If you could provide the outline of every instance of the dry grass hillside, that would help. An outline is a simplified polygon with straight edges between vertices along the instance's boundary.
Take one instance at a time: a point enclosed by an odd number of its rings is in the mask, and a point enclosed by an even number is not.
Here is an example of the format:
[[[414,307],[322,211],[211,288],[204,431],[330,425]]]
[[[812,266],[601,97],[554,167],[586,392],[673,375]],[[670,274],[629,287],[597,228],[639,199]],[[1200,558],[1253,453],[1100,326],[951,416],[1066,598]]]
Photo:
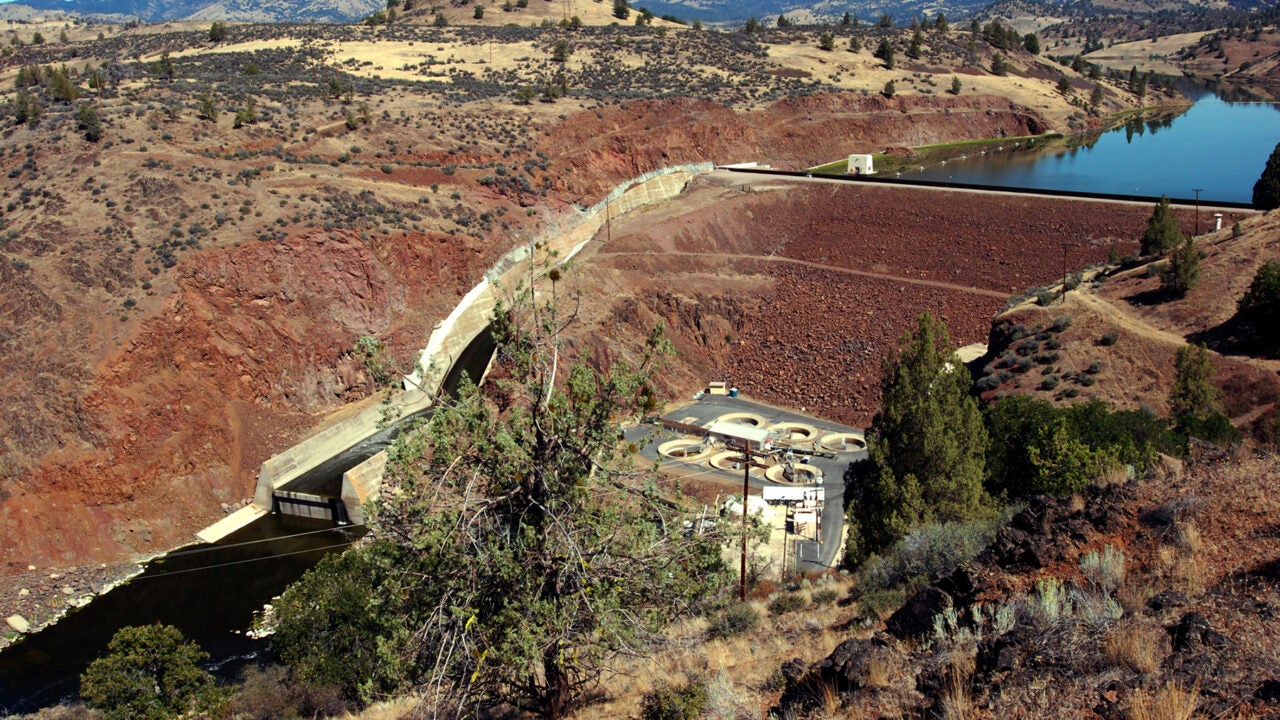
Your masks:
[[[861,28],[862,51],[850,51],[850,29],[831,51],[820,50],[814,31],[771,32],[758,36],[666,28],[438,27],[409,20],[388,26],[229,25],[225,38],[213,42],[203,24],[48,27],[41,45],[18,23],[0,71],[9,103],[3,131],[3,339],[0,354],[7,371],[0,465],[0,502],[9,521],[0,530],[0,561],[11,571],[113,561],[178,545],[248,495],[261,461],[294,442],[343,404],[365,398],[374,390],[350,348],[359,335],[375,335],[404,359],[501,254],[640,172],[685,162],[757,160],[783,167],[808,167],[857,150],[1082,128],[1102,123],[1055,87],[1062,70],[1026,54],[1012,54],[1008,77],[987,73],[992,49],[961,31],[932,33],[918,59],[906,58],[907,31],[886,35],[901,48],[892,71],[870,55],[880,31]],[[1103,113],[1133,108],[1137,98],[1105,83]],[[87,140],[81,113],[98,118],[102,138]],[[954,74],[965,79],[960,96],[943,93]],[[878,94],[888,78],[898,85],[893,99]],[[552,58],[560,40],[569,46],[564,63]]]
[[[1087,278],[1062,301],[1040,306],[1031,300],[1013,308],[995,320],[984,376],[994,380],[981,385],[989,397],[1004,392],[1031,393],[1061,403],[1096,397],[1119,409],[1149,408],[1162,415],[1167,413],[1166,401],[1174,376],[1174,353],[1187,342],[1205,343],[1213,353],[1216,383],[1225,390],[1225,410],[1237,426],[1247,430],[1273,421],[1280,396],[1280,361],[1242,343],[1236,319],[1236,301],[1243,296],[1258,268],[1266,261],[1280,260],[1280,246],[1277,217],[1267,215],[1243,218],[1240,237],[1235,237],[1229,222],[1220,231],[1201,236],[1197,242],[1204,256],[1201,282],[1182,298],[1168,297],[1160,289],[1159,269],[1164,260],[1140,263],[1127,268],[1108,267]],[[1070,326],[1055,335],[1053,346],[1028,347],[1028,328],[1047,328],[1062,316],[1070,318]],[[1056,355],[1051,362],[1019,362],[1047,352]]]
[[[1074,496],[1030,499],[991,536],[984,550],[957,566],[930,563],[939,546],[965,543],[971,528],[927,528],[877,562],[849,575],[810,576],[789,590],[763,581],[746,608],[676,626],[657,654],[629,662],[575,718],[654,717],[657,699],[692,710],[689,717],[752,718],[964,717],[969,718],[1059,717],[1146,720],[1150,718],[1274,718],[1280,705],[1280,638],[1275,617],[1280,604],[1280,504],[1273,489],[1280,463],[1272,445],[1250,443],[1229,451],[1199,443],[1181,460],[1163,457],[1150,472],[1134,477],[1115,472]],[[1098,275],[1051,305],[1019,304],[995,318],[994,338],[1010,324],[1060,325],[1055,373],[1097,362],[1102,368],[1075,395],[1040,393],[1062,403],[1098,396],[1119,407],[1149,406],[1163,413],[1174,348],[1192,338],[1209,341],[1233,418],[1242,426],[1274,412],[1280,362],[1229,343],[1234,302],[1261,262],[1280,259],[1276,216],[1245,218],[1238,238],[1228,230],[1200,237],[1205,252],[1203,284],[1178,301],[1153,293],[1153,278],[1142,265]],[[716,303],[694,290],[724,283],[746,297],[763,296],[758,309],[778,304],[779,282],[771,265],[799,263],[793,238],[762,251],[750,233],[727,227],[721,237],[708,237],[679,206],[670,206],[614,226],[614,241],[583,261],[595,273],[620,278],[642,267],[669,295],[695,305],[691,315],[711,335],[727,326],[711,324]],[[826,189],[755,189],[755,194],[785,193],[790,203],[813,208]],[[379,706],[364,717],[408,717],[406,706]],[[726,184],[706,188],[720,205],[734,202]],[[900,259],[886,266],[904,283],[909,265]],[[752,217],[763,217],[765,199],[753,198]],[[644,255],[651,259],[638,268],[620,261]],[[1031,385],[1013,383],[1004,391],[1037,392]],[[659,255],[679,258],[676,266],[657,263]],[[802,363],[779,361],[775,367],[796,370]],[[705,255],[731,262],[701,265]],[[627,247],[649,245],[652,254]]]

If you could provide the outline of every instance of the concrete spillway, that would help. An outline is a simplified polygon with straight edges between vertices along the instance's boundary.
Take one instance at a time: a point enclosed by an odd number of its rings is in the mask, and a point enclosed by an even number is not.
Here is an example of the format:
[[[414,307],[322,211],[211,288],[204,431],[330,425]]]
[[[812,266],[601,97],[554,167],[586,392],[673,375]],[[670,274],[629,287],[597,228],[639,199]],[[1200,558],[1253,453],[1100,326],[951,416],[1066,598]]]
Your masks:
[[[372,407],[314,435],[286,451],[265,461],[261,467],[253,503],[197,534],[203,542],[216,541],[270,511],[320,512],[326,503],[308,496],[341,498],[341,502],[332,504],[334,520],[364,521],[364,505],[378,496],[387,459],[384,449],[405,422],[429,412],[435,398],[458,373],[456,368],[473,365],[478,339],[486,330],[497,299],[509,296],[521,281],[529,279],[531,249],[536,243],[555,253],[558,262],[568,261],[591,240],[612,216],[679,195],[693,176],[714,169],[709,163],[656,170],[618,185],[604,200],[592,207],[577,212],[551,228],[534,241],[516,248],[496,263],[458,305],[451,314],[434,328],[421,355],[421,371],[404,379],[405,390],[380,406]]]

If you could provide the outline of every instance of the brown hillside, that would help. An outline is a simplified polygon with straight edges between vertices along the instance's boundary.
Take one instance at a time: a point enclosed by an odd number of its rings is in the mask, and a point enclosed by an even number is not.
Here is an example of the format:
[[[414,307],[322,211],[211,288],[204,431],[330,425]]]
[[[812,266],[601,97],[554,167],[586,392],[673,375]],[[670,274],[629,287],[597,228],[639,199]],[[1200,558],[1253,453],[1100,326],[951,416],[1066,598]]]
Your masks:
[[[1066,297],[1066,303],[1039,307],[1030,302],[1011,309],[995,321],[984,375],[1010,374],[1003,382],[983,386],[988,397],[1003,392],[1031,393],[1062,403],[1097,397],[1118,408],[1148,407],[1160,414],[1167,412],[1166,401],[1173,380],[1174,352],[1186,342],[1202,342],[1214,351],[1217,384],[1225,390],[1226,411],[1242,429],[1274,414],[1274,403],[1280,399],[1280,360],[1264,357],[1243,344],[1233,322],[1236,301],[1244,294],[1258,267],[1265,261],[1280,259],[1276,217],[1252,216],[1241,221],[1242,235],[1234,238],[1228,221],[1221,231],[1201,236],[1197,243],[1204,255],[1200,284],[1182,298],[1168,298],[1160,292],[1159,261],[1141,264],[1126,270],[1109,269],[1094,275]],[[1025,329],[1047,328],[1060,315],[1070,318],[1070,326],[1057,335],[1056,360],[1019,371],[1018,360],[1046,351],[1046,347],[1020,349]],[[1046,377],[1061,379],[1053,388],[1045,388]]]

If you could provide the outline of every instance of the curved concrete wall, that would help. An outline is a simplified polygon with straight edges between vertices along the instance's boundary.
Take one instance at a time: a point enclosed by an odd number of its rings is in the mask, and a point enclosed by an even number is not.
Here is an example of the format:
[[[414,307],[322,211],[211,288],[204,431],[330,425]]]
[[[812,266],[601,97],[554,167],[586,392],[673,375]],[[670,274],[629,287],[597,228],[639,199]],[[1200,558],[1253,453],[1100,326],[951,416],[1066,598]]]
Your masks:
[[[200,532],[201,539],[210,543],[247,524],[271,507],[272,495],[330,458],[349,449],[388,426],[429,408],[448,372],[463,350],[488,326],[496,300],[508,295],[528,273],[527,261],[534,245],[541,243],[557,253],[561,263],[572,258],[595,236],[612,215],[620,215],[639,207],[678,196],[694,175],[715,169],[710,162],[655,170],[617,185],[606,198],[590,208],[583,209],[545,230],[538,238],[511,251],[496,263],[445,319],[434,328],[421,355],[420,372],[404,378],[405,391],[307,439],[262,464],[254,499],[255,513],[243,513],[246,523],[234,524],[223,521]],[[363,504],[377,497],[387,456],[384,450],[343,474],[341,494],[349,516],[356,522],[364,521]]]
[[[514,249],[502,258],[462,300],[452,313],[434,328],[420,357],[420,372],[406,377],[404,383],[406,389],[421,388],[430,392],[436,391],[461,352],[487,327],[497,300],[509,295],[521,280],[527,280],[529,258],[534,244],[541,244],[557,254],[561,263],[570,260],[588,243],[613,215],[620,215],[642,206],[668,199],[680,194],[694,175],[715,169],[710,162],[656,170],[620,184],[599,203],[549,228],[532,241]]]

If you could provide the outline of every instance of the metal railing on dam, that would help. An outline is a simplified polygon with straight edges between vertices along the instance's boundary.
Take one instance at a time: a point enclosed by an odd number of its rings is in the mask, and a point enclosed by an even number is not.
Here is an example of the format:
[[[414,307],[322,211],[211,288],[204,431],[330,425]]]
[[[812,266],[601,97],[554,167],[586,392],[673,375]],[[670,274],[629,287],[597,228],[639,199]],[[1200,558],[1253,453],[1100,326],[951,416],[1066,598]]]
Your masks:
[[[354,523],[364,522],[364,505],[378,496],[387,459],[385,450],[399,425],[428,412],[454,367],[466,353],[467,348],[487,329],[495,303],[509,293],[527,276],[527,262],[535,244],[553,251],[559,263],[573,258],[597,233],[611,217],[679,195],[694,176],[714,170],[712,162],[657,169],[618,184],[604,199],[589,208],[577,209],[543,231],[539,236],[514,248],[499,260],[444,320],[435,326],[422,351],[418,372],[404,379],[404,389],[381,404],[366,409],[306,439],[262,463],[253,502],[197,534],[200,540],[212,543],[275,509],[287,511],[298,503],[278,502],[281,492],[318,494],[316,484],[341,471],[341,486],[334,512]]]

